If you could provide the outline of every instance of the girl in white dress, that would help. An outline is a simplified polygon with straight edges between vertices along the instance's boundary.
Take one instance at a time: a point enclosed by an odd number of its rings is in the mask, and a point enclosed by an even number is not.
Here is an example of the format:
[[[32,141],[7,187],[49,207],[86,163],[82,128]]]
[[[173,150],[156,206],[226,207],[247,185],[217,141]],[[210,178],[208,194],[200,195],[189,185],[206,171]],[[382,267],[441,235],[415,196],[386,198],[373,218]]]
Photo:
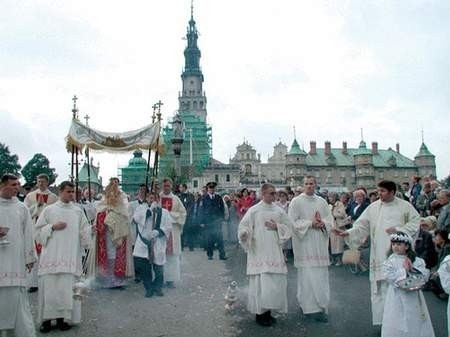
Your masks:
[[[430,270],[426,269],[424,260],[416,256],[411,247],[413,240],[409,235],[402,232],[396,232],[390,236],[391,240],[391,254],[383,264],[383,275],[385,279],[389,284],[384,309],[382,325],[382,337],[433,337],[435,336],[426,304],[425,299],[420,288],[420,284],[424,284],[428,279]]]

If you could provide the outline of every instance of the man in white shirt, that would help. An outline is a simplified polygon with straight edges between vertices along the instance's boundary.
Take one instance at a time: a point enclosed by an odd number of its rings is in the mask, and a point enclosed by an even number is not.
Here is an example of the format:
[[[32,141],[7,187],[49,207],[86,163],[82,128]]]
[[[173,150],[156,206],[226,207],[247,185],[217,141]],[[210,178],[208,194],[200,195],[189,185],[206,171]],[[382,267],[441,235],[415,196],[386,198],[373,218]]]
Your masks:
[[[44,209],[37,221],[35,237],[36,241],[42,245],[42,251],[39,263],[39,309],[39,320],[41,324],[40,331],[47,334],[51,329],[51,320],[56,319],[58,328],[63,331],[70,329],[69,321],[74,324],[81,322],[81,301],[73,299],[73,287],[76,280],[82,273],[82,265],[81,261],[82,247],[88,248],[91,243],[91,228],[83,211],[73,202],[74,196],[74,184],[68,181],[64,181],[59,186],[59,201]]]
[[[329,207],[326,201],[315,194],[316,184],[316,179],[312,176],[306,176],[304,179],[304,192],[291,200],[288,213],[293,223],[293,230],[292,241],[294,256],[294,263],[298,271],[297,298],[305,316],[320,322],[328,322],[328,308],[330,297],[328,269],[329,263],[329,254],[328,250],[329,240],[329,234],[332,226],[333,220]]]
[[[262,201],[248,210],[239,224],[238,237],[241,245],[247,253],[247,274],[249,278],[248,305],[248,310],[256,315],[256,322],[263,326],[270,326],[277,321],[271,314],[271,310],[276,310],[287,313],[287,269],[282,250],[282,246],[291,236],[291,221],[287,215],[281,208],[274,204],[276,193],[275,186],[266,183],[261,188]]]
[[[4,229],[0,230],[0,239],[6,241],[0,247],[0,333],[5,330],[14,330],[16,336],[25,337],[36,337],[34,324],[26,291],[26,274],[32,269],[33,265],[36,261],[36,257],[33,236],[33,226],[29,211],[26,206],[15,197],[19,191],[20,185],[18,177],[10,174],[6,174],[2,176],[0,183],[0,227],[10,229],[6,232]]]

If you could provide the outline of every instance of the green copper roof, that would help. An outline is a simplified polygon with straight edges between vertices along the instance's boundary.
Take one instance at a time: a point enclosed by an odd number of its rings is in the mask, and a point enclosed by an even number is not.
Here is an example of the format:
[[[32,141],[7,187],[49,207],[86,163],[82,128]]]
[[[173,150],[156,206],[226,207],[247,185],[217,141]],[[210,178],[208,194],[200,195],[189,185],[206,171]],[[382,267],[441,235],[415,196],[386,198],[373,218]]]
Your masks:
[[[306,155],[306,152],[302,150],[301,149],[296,139],[294,139],[293,143],[289,152],[288,151],[288,155]]]
[[[141,156],[143,156],[143,152],[140,150],[136,150],[133,154],[133,159],[132,157],[129,161],[129,167],[146,167],[147,165],[147,161]]]
[[[82,183],[88,182],[88,170],[87,163],[84,163],[83,166],[79,172],[78,176],[78,180],[81,184]],[[90,168],[90,179],[91,183],[101,185],[101,183],[98,176],[97,168],[91,165]]]
[[[416,157],[425,156],[434,156],[428,149],[426,145],[424,144],[426,143],[422,143],[419,151],[417,155],[416,156]]]
[[[361,148],[355,149],[350,148],[347,150],[347,154],[343,154],[341,149],[335,148],[331,149],[331,156],[325,155],[325,149],[318,148],[315,155],[307,154],[306,161],[306,166],[354,166],[354,155],[361,154]],[[391,149],[385,150],[378,150],[378,154],[374,154],[369,150],[363,152],[372,155],[372,158],[374,167],[392,167],[392,157],[395,161],[396,167],[401,168],[411,168],[415,167],[414,161]]]
[[[359,146],[359,147],[354,154],[355,155],[361,155],[366,154],[364,155],[371,154],[373,153],[368,149],[367,150],[366,144],[362,139]]]

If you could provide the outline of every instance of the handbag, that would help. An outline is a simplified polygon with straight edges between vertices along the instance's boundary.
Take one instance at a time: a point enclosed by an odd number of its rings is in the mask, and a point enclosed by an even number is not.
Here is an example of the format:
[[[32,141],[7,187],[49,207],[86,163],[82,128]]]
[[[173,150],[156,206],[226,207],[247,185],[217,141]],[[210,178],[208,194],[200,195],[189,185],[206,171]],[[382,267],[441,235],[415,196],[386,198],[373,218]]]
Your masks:
[[[345,250],[342,256],[342,263],[345,264],[358,264],[360,261],[361,253],[359,250],[355,250],[351,249],[349,250]]]

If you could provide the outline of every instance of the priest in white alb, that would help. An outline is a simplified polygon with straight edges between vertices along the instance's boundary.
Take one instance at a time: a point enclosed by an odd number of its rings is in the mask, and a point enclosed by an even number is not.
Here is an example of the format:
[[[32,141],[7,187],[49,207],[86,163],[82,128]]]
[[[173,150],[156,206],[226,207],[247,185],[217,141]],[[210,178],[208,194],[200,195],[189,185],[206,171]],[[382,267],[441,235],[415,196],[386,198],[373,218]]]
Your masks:
[[[291,222],[284,210],[274,204],[276,193],[275,187],[271,184],[262,184],[261,191],[262,201],[249,209],[241,220],[238,229],[238,237],[241,245],[247,253],[247,274],[249,278],[248,303],[248,310],[256,315],[256,322],[263,326],[271,326],[276,320],[271,314],[271,310],[276,310],[283,313],[287,313],[287,269],[282,249],[283,245],[291,236]]]
[[[16,197],[19,191],[20,185],[18,177],[10,174],[6,174],[2,176],[0,183],[0,335],[2,335],[2,331],[14,330],[15,336],[22,337],[32,337],[36,336],[34,324],[30,308],[28,297],[26,290],[26,274],[29,273],[36,260],[35,250],[33,236],[33,227],[29,211]]]
[[[316,184],[316,179],[312,176],[306,176],[304,179],[304,192],[298,196],[292,199],[289,208],[289,216],[293,222],[292,237],[292,241],[294,256],[294,264],[298,271],[297,288],[297,298],[301,308],[306,318],[311,318],[319,322],[328,322],[328,307],[330,299],[329,279],[328,266],[330,265],[328,248],[330,231],[333,223],[333,218],[327,203],[324,199],[315,194]]]
[[[169,178],[164,178],[162,185],[162,191],[160,194],[162,208],[168,210],[173,220],[172,230],[167,241],[167,247],[166,251],[167,259],[164,269],[164,278],[166,282],[165,286],[169,288],[173,288],[175,287],[174,283],[180,281],[181,277],[181,237],[187,214],[185,207],[179,198],[172,193],[172,180]]]
[[[396,185],[394,181],[383,180],[378,185],[378,191],[379,199],[368,206],[354,224],[352,228],[346,231],[334,230],[335,233],[344,237],[347,244],[352,249],[357,249],[369,236],[371,245],[370,254],[370,276],[369,274],[371,295],[372,321],[372,325],[381,325],[382,321],[385,298],[387,293],[388,285],[383,276],[382,269],[383,262],[387,259],[391,244],[390,239],[390,234],[400,231],[414,237],[419,228],[419,224],[420,216],[413,206],[408,202],[396,197]]]
[[[49,178],[47,174],[39,174],[36,178],[37,189],[34,190],[27,194],[24,201],[25,205],[28,207],[31,215],[33,224],[35,224],[39,216],[45,207],[54,203],[58,200],[58,197],[48,189],[49,182]],[[29,292],[33,292],[37,291],[38,287],[38,263],[36,263],[33,268],[31,273],[27,274],[27,281],[29,289]],[[38,260],[41,252],[41,245],[36,243],[36,248]]]
[[[73,299],[73,286],[76,280],[82,273],[82,247],[88,248],[91,243],[91,229],[83,210],[73,203],[74,195],[74,185],[68,181],[64,181],[59,186],[59,201],[45,208],[37,221],[35,229],[35,240],[42,245],[42,249],[39,267],[38,319],[41,324],[40,331],[45,333],[51,330],[51,320],[56,319],[58,328],[63,331],[70,329],[69,321],[73,325],[81,322],[81,301]]]

